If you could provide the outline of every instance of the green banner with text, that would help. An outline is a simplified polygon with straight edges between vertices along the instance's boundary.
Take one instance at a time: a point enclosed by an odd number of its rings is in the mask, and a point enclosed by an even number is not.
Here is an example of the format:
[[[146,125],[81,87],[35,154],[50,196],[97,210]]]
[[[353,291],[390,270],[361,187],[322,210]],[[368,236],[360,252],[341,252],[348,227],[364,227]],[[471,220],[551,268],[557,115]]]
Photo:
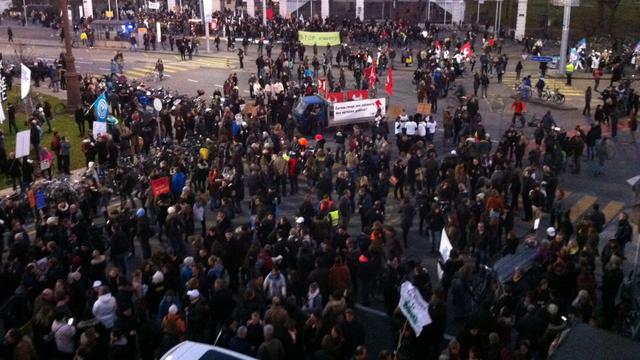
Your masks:
[[[315,44],[318,46],[325,46],[328,44],[332,46],[340,45],[340,32],[317,32],[299,31],[299,40],[303,45],[312,46]]]

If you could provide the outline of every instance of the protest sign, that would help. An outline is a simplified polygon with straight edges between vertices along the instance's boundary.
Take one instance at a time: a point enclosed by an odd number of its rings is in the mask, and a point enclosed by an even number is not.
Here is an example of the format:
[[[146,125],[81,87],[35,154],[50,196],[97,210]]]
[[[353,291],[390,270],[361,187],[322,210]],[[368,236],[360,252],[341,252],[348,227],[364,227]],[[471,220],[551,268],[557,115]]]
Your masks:
[[[107,133],[107,124],[106,122],[102,122],[94,121],[93,123],[92,132],[94,139],[96,139],[102,135]]]
[[[318,46],[326,46],[327,44],[331,46],[340,45],[340,32],[319,32],[299,31],[298,34],[299,41],[304,45],[309,46],[313,46],[314,44]]]
[[[419,336],[424,326],[429,325],[432,321],[429,314],[428,307],[428,303],[423,298],[417,288],[412,285],[409,281],[405,281],[401,286],[401,294],[400,301],[398,306],[417,336]]]
[[[162,194],[170,192],[170,184],[169,177],[164,177],[152,180],[151,181],[152,192],[155,197],[156,197]]]

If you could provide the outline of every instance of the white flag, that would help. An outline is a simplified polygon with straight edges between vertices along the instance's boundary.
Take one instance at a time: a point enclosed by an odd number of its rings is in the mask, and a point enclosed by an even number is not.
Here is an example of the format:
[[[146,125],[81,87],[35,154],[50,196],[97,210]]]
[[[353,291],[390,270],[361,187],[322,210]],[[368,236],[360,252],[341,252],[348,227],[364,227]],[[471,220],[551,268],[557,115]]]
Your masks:
[[[406,281],[401,286],[401,296],[399,305],[398,305],[401,311],[415,332],[416,336],[419,336],[424,326],[429,325],[432,321],[428,311],[429,305],[423,298],[417,288],[413,286],[410,282]]]
[[[2,106],[2,102],[0,100],[0,125],[4,123],[5,119],[4,111]]]
[[[21,64],[21,98],[24,99],[28,94],[30,89],[31,77],[31,71],[28,67],[23,64]]]

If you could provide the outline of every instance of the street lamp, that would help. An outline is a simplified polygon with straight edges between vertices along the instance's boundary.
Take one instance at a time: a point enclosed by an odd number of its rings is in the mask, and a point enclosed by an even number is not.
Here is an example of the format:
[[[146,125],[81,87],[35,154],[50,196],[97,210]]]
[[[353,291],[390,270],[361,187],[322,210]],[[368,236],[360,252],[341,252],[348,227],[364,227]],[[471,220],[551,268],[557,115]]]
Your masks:
[[[67,111],[70,113],[74,113],[81,101],[81,100],[78,76],[75,65],[75,60],[72,53],[72,47],[70,25],[68,11],[68,0],[60,0],[59,4],[62,11],[62,22],[65,46],[65,59],[66,69],[65,76],[67,92]]]

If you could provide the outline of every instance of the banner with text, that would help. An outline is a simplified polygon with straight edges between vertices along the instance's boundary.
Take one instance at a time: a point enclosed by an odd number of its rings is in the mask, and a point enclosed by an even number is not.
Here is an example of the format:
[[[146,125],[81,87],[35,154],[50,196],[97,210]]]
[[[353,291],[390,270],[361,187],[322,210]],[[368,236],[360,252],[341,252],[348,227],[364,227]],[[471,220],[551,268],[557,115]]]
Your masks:
[[[168,176],[152,180],[151,181],[152,192],[155,197],[170,192],[170,181]]]
[[[374,117],[379,109],[384,117],[386,113],[386,98],[378,98],[376,99],[370,99],[340,103],[333,103],[334,115],[330,125],[335,126],[339,126],[357,122],[356,120],[367,120]]]
[[[315,44],[318,46],[325,46],[328,44],[332,46],[340,45],[340,32],[318,32],[298,31],[298,39],[303,45],[312,46]]]
[[[429,306],[427,302],[423,298],[417,288],[412,285],[409,281],[405,281],[401,286],[400,295],[400,301],[398,306],[405,317],[415,332],[416,336],[419,336],[424,326],[429,325],[432,321],[428,310]]]

